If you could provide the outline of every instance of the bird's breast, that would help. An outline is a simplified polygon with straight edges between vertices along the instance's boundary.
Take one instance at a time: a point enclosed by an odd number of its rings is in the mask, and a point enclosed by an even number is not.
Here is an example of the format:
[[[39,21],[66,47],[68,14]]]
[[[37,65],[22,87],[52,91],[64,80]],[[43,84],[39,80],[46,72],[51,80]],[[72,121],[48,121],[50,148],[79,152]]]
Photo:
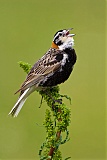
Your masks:
[[[63,54],[63,58],[61,64],[63,67],[67,61],[68,57],[68,55],[67,54]]]

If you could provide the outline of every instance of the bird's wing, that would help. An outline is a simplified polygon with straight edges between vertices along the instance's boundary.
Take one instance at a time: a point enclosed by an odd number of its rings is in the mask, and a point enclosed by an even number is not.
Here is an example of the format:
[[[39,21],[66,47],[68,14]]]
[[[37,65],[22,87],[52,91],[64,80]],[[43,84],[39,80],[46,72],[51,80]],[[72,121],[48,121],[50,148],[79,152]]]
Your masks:
[[[57,50],[53,49],[50,49],[40,60],[35,63],[28,75],[26,79],[19,90],[16,93],[20,91],[22,91],[32,86],[37,84],[44,79],[45,76],[51,74],[49,73],[53,73],[58,70],[59,70],[59,69],[61,65],[61,60],[63,59],[63,55],[62,51],[55,49]]]

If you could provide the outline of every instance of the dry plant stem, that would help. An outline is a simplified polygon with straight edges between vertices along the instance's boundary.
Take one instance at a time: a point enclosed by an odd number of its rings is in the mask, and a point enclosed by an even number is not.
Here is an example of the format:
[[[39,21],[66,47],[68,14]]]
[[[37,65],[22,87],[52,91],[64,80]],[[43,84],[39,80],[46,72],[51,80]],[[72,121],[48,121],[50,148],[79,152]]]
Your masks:
[[[53,156],[55,148],[53,147],[51,147],[48,155],[51,157],[49,158],[47,159],[50,160],[51,160]],[[58,131],[56,134],[56,140],[58,141],[60,137],[61,133],[61,131]],[[57,109],[59,110],[57,111],[61,113],[61,109]],[[57,120],[60,121],[61,121],[61,117],[60,119]]]
[[[51,147],[48,155],[51,157],[51,158],[48,158],[48,160],[51,160],[53,155],[55,148]],[[60,138],[61,132],[60,130],[58,133],[57,131],[57,138],[56,136],[57,140]]]
[[[54,153],[55,148],[51,147],[48,155],[49,155],[50,157],[52,157],[47,159],[50,160],[52,159],[53,152]]]

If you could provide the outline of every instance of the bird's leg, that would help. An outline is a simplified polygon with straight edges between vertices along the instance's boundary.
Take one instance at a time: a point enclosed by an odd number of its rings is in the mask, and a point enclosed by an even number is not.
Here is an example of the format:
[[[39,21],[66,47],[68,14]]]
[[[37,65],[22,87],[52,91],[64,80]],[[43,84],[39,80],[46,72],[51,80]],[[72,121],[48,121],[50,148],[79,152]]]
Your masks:
[[[62,104],[62,99],[54,99],[51,94],[49,94],[48,90],[43,91],[50,97],[50,100],[51,98],[54,103],[56,102],[60,104]]]

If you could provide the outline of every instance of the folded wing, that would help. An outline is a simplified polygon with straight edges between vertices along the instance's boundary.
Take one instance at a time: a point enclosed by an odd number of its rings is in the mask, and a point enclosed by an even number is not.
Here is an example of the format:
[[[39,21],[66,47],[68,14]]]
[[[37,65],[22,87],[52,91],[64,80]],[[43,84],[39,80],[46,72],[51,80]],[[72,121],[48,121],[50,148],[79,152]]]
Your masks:
[[[26,79],[19,90],[16,93],[20,91],[22,91],[22,92],[26,89],[34,85],[37,85],[37,87],[39,83],[44,80],[44,76],[45,78],[47,74],[48,75],[55,72],[55,71],[59,70],[61,65],[61,61],[63,57],[63,54],[61,57],[61,52],[59,50],[52,52],[52,49],[50,54],[50,50],[49,49],[48,53],[47,53],[36,63],[34,65],[28,75]],[[60,57],[60,59],[57,58]]]

